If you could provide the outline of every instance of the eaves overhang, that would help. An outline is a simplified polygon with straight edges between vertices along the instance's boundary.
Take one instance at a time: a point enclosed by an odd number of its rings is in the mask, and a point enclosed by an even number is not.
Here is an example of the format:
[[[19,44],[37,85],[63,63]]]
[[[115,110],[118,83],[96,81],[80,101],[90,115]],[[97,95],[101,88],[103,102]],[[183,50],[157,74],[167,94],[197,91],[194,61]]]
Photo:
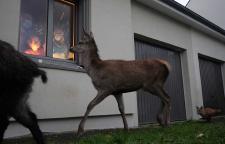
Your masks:
[[[201,16],[173,0],[135,0],[160,12],[174,19],[186,24],[187,25],[191,27],[209,35],[216,38],[217,39],[222,41],[225,42],[225,30],[213,23]]]

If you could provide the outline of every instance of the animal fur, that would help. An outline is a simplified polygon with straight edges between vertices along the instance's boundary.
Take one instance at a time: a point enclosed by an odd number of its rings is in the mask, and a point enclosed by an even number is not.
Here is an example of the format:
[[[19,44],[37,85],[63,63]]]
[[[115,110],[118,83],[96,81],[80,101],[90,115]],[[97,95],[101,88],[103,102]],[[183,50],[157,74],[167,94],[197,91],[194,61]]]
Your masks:
[[[36,116],[30,109],[27,103],[27,100],[32,89],[33,82],[36,77],[40,76],[44,84],[47,82],[47,77],[45,71],[38,68],[37,64],[32,61],[28,58],[14,49],[14,47],[8,43],[0,40],[0,98],[0,144],[3,140],[4,133],[9,123],[9,118],[12,117],[18,122],[30,130],[34,138],[38,144],[44,144],[42,133],[38,125]]]
[[[202,118],[208,120],[206,121],[211,121],[211,118],[219,114],[220,112],[221,114],[221,109],[216,109],[208,107],[199,107],[201,108],[197,107],[196,106],[197,112]]]

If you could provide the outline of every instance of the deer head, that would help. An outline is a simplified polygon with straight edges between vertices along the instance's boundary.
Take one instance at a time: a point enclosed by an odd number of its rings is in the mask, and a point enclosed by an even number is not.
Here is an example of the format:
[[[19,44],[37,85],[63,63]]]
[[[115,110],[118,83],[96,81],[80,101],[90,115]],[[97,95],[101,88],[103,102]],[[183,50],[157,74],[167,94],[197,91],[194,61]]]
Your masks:
[[[89,48],[90,48],[94,47],[92,46],[95,45],[95,41],[93,35],[93,34],[91,31],[90,34],[83,28],[83,35],[81,39],[75,47],[71,47],[70,50],[72,52],[80,53],[84,53],[85,50]]]
[[[83,29],[83,36],[81,40],[79,42],[75,47],[71,47],[70,50],[72,52],[74,52],[78,54],[78,58],[79,60],[78,65],[86,67],[90,64],[93,59],[98,59],[99,61],[98,51],[93,35],[93,34],[91,31],[90,34]]]

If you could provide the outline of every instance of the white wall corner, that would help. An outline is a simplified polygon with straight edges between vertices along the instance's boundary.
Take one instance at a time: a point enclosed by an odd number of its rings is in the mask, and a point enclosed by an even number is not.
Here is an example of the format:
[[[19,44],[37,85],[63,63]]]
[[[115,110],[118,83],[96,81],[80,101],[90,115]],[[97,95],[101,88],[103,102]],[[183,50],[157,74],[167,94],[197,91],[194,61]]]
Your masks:
[[[199,64],[198,51],[197,53],[196,49],[193,44],[192,39],[192,35],[191,37],[191,45],[183,55],[182,57],[183,62],[181,63],[185,66],[182,67],[184,72],[184,84],[185,88],[184,89],[186,92],[186,103],[187,119],[198,119],[201,117],[197,114],[196,110],[196,106],[202,106],[203,104],[202,90],[201,83],[200,71]]]

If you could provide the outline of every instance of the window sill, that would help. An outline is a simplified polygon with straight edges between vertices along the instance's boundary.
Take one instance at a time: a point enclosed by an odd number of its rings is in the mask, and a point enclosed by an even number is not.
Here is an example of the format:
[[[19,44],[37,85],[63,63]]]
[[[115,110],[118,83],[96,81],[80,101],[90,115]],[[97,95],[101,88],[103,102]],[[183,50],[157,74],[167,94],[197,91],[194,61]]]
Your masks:
[[[46,68],[54,69],[65,70],[70,71],[81,72],[85,73],[86,71],[82,68],[76,64],[75,63],[74,61],[65,60],[57,59],[46,57],[40,57],[36,56],[26,55],[28,57],[32,60],[37,63],[39,67]]]

